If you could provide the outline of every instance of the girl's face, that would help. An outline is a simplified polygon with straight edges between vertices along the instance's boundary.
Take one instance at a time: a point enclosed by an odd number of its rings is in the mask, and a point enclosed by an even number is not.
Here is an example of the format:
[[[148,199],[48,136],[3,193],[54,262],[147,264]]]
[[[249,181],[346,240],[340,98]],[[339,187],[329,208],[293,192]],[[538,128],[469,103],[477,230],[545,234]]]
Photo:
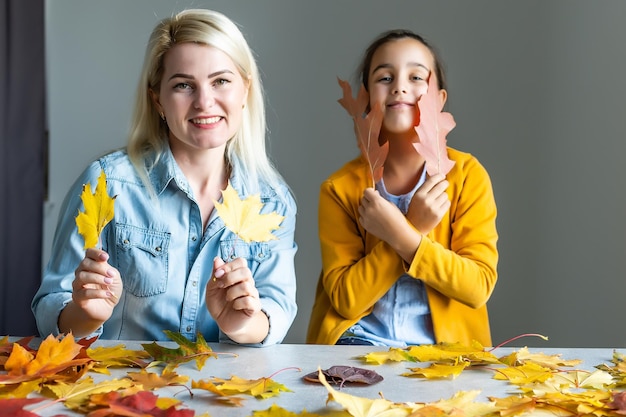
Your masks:
[[[231,58],[221,50],[211,46],[193,43],[184,43],[173,46],[164,56],[164,70],[158,93],[152,95],[158,111],[164,114],[169,129],[172,146],[180,146],[195,151],[199,149],[210,149],[222,147],[235,135],[242,122],[243,107],[246,102],[248,90],[248,81],[244,80]]]
[[[403,38],[390,41],[380,46],[373,55],[370,67],[369,82],[370,104],[380,103],[384,116],[382,130],[382,135],[404,134],[415,127],[417,114],[416,110],[417,102],[421,96],[427,92],[429,75],[435,76],[433,71],[435,67],[434,58],[429,48],[414,38]],[[439,90],[442,109],[446,98],[446,90]]]

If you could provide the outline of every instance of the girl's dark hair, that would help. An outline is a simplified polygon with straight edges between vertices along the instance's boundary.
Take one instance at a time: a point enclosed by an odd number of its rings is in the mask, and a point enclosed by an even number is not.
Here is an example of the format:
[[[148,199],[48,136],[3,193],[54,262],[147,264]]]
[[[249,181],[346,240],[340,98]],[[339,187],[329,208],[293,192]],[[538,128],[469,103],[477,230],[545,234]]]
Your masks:
[[[411,38],[417,40],[429,49],[433,55],[435,67],[434,69],[438,82],[439,89],[447,89],[447,83],[443,66],[443,63],[434,47],[421,36],[409,30],[401,29],[395,29],[383,33],[371,43],[367,49],[359,67],[359,72],[362,84],[369,92],[369,73],[373,56],[379,47],[389,42],[406,38]]]

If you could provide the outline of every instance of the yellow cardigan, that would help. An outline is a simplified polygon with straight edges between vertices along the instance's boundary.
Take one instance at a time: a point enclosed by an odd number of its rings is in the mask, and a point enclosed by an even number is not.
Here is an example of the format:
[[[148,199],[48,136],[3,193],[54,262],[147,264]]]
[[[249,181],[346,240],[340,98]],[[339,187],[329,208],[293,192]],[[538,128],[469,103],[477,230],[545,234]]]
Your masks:
[[[359,222],[358,207],[365,189],[373,186],[368,164],[361,158],[353,159],[321,184],[319,204],[319,237],[321,246],[322,270],[318,283],[307,335],[307,343],[334,344],[347,329],[372,311],[374,305],[391,287],[403,273],[421,279],[426,286],[432,317],[436,342],[457,342],[468,344],[475,340],[485,346],[492,346],[486,305],[497,280],[497,253],[496,206],[490,179],[487,172],[474,156],[448,147],[448,157],[456,163],[446,177],[450,184],[447,191],[452,205],[438,226],[424,237],[410,265],[404,262],[387,243],[366,232]]]

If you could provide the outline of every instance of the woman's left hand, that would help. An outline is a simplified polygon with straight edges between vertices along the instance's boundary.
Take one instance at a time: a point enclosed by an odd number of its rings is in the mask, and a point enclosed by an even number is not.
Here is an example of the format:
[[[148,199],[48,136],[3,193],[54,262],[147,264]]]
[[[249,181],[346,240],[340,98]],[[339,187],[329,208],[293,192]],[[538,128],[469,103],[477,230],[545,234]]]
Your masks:
[[[209,312],[216,321],[221,330],[237,343],[256,343],[262,341],[267,334],[267,330],[259,329],[256,324],[258,320],[267,321],[267,317],[261,310],[261,303],[254,279],[245,259],[239,258],[227,263],[217,256],[214,260],[212,276],[206,287],[206,304]],[[258,334],[263,337],[254,337],[254,334]]]

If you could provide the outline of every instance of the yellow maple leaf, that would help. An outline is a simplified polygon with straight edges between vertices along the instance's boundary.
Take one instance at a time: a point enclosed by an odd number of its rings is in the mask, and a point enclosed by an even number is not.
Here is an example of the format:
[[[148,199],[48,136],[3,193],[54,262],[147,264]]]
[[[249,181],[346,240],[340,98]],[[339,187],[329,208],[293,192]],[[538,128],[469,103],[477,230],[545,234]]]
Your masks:
[[[66,407],[75,410],[83,406],[89,399],[91,395],[111,392],[130,387],[134,384],[130,379],[117,379],[105,380],[95,384],[91,376],[77,382],[69,384],[62,382],[58,382],[54,384],[48,384],[47,387],[57,398],[62,400]]]
[[[410,377],[415,376],[422,376],[429,379],[446,378],[455,378],[462,373],[463,370],[471,364],[469,362],[461,361],[455,364],[442,364],[434,363],[426,368],[409,368],[410,373],[404,373],[401,375]]]
[[[148,364],[141,359],[147,359],[151,356],[144,350],[132,350],[128,349],[123,345],[118,345],[114,346],[101,346],[93,348],[88,348],[86,352],[88,357],[96,361],[92,369],[93,371],[109,375],[108,367],[131,367],[135,366],[144,367]]]
[[[241,393],[248,394],[257,398],[267,398],[279,395],[280,392],[293,392],[282,384],[276,382],[269,378],[248,379],[244,379],[233,375],[230,380],[226,380],[218,378],[213,378],[212,381],[220,392],[227,394],[227,395]]]
[[[159,375],[159,374],[153,372],[149,372],[144,369],[138,372],[127,372],[128,377],[138,384],[141,384],[145,390],[153,390],[170,385],[184,385],[189,379],[189,377],[184,375],[180,375],[174,372],[165,372]]]
[[[263,206],[259,195],[248,196],[245,200],[241,200],[235,189],[229,183],[226,189],[222,191],[223,200],[222,204],[214,200],[215,207],[219,216],[223,219],[225,226],[247,243],[252,241],[263,242],[278,239],[271,231],[278,229],[284,217],[274,212],[266,214],[261,214],[260,212]]]
[[[106,176],[103,169],[98,179],[98,183],[93,194],[90,183],[85,184],[81,194],[81,198],[84,208],[84,212],[79,211],[76,218],[76,222],[78,229],[78,233],[82,235],[85,241],[84,247],[85,249],[98,246],[100,235],[104,227],[113,219],[114,213],[114,201],[116,196],[110,197],[106,189]]]

